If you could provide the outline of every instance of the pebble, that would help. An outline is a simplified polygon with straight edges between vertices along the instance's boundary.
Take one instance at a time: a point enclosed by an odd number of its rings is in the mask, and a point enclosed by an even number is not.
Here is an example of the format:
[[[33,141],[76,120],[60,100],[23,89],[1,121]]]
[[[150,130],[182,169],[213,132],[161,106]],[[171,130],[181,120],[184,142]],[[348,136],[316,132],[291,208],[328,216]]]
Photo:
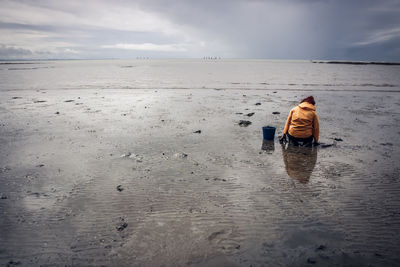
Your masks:
[[[256,113],[253,112],[251,113],[246,114],[246,116],[250,117],[254,115]]]
[[[240,120],[239,122],[239,126],[244,127],[250,126],[249,125],[253,122],[242,120]]]
[[[19,261],[14,261],[12,260],[8,262],[8,266],[13,265],[19,265],[22,263]]]
[[[255,105],[261,105],[261,103],[257,102],[259,103],[255,103]]]
[[[312,258],[308,258],[307,261],[307,263],[314,264],[316,263],[316,260]]]
[[[271,113],[273,114],[280,114],[280,112],[275,112],[277,111],[273,112]]]
[[[125,189],[121,186],[123,185],[119,185],[115,188],[120,192],[121,192]]]
[[[117,230],[120,232],[124,230],[128,225],[126,222],[123,222],[122,224],[117,227]]]
[[[200,134],[201,132],[201,130],[198,130],[192,133],[196,133]]]

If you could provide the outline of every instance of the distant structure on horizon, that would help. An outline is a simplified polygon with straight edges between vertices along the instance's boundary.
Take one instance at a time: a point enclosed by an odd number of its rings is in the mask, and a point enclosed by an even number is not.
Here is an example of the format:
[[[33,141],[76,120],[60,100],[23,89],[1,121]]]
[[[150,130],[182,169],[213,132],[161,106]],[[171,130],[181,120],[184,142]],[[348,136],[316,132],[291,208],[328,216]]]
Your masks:
[[[220,57],[213,56],[215,57],[211,56],[212,57],[208,56],[203,57],[204,60],[219,60],[222,58]]]

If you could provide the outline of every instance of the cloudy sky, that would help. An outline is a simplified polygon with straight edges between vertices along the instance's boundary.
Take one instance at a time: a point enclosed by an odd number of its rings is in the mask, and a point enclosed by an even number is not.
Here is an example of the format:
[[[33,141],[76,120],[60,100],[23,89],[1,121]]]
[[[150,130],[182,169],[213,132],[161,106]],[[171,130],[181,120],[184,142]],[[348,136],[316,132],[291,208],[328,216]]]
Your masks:
[[[372,60],[393,61],[400,61],[400,0],[151,0],[70,0],[66,1],[50,0],[0,0],[0,59],[86,59],[147,57],[156,58],[201,58],[205,56],[216,56],[224,58],[308,59]]]

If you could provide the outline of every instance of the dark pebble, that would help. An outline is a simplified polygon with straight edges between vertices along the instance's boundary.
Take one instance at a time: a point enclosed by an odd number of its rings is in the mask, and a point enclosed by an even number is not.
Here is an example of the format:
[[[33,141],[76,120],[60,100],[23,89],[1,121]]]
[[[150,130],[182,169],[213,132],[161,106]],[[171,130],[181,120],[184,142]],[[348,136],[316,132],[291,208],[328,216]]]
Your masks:
[[[42,164],[40,164],[35,167],[44,167],[46,165]]]
[[[312,258],[308,258],[307,261],[307,263],[314,264],[316,263],[316,260]]]
[[[123,186],[121,185],[119,185],[115,188],[120,192],[121,192],[125,189],[121,187]]]
[[[61,113],[57,111],[57,112],[54,113],[57,114],[57,115]]]
[[[325,148],[333,146],[332,144],[320,144],[321,149],[322,148]]]
[[[14,261],[12,260],[8,262],[8,266],[11,265],[19,265],[22,263],[19,261]]]
[[[12,97],[12,99],[21,99],[23,97]]]
[[[246,116],[250,117],[254,115],[256,113],[253,112],[251,113],[246,114]]]
[[[1,196],[1,199],[7,199],[7,196]]]
[[[335,141],[343,141],[343,139],[339,138],[334,138]]]
[[[389,143],[381,143],[381,145],[386,146],[393,146],[393,144],[388,142]]]
[[[234,248],[239,249],[240,249],[240,245],[238,245]]]
[[[125,222],[123,223],[119,226],[117,228],[118,231],[120,232],[124,230],[124,229],[129,225]]]
[[[277,91],[272,92],[275,93],[277,93]]]
[[[48,101],[42,100],[37,100],[33,102],[36,103],[43,103]]]
[[[271,113],[273,114],[280,114],[280,112],[275,112],[277,111],[273,112]]]
[[[252,123],[249,121],[242,120],[239,122],[239,126],[244,127],[246,127],[250,125]]]
[[[257,102],[259,103],[255,103],[255,105],[261,105],[261,103]]]
[[[66,102],[74,102],[74,100],[65,100],[67,101],[63,101]]]
[[[196,133],[200,134],[201,132],[201,130],[198,130],[192,133]]]
[[[242,112],[238,112],[234,114],[240,115],[244,114]]]

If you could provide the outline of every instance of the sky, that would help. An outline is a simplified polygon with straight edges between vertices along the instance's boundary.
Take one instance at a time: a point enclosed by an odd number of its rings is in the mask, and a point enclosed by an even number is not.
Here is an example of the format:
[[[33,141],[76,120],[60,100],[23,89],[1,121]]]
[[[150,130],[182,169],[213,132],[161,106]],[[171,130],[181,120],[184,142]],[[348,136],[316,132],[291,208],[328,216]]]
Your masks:
[[[400,0],[151,0],[70,0],[66,1],[50,0],[0,0],[0,59],[97,59],[146,57],[153,58],[201,58],[206,57],[272,59],[323,60],[400,61]]]

